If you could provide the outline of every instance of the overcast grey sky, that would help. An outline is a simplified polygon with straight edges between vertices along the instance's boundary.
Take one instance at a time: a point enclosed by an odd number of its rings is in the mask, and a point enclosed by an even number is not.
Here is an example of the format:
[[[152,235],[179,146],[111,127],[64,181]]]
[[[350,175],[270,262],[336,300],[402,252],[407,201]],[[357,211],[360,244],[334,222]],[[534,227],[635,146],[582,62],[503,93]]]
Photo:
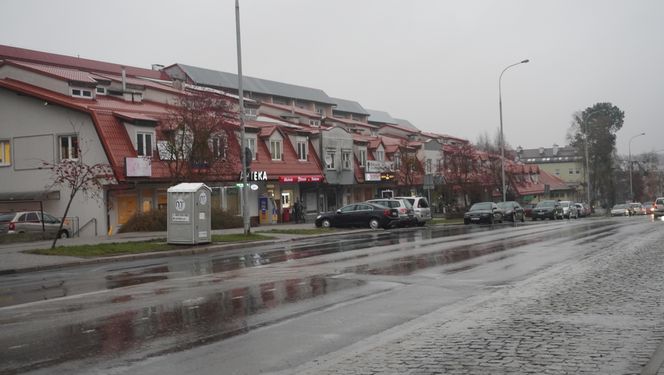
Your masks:
[[[422,130],[449,134],[475,141],[482,132],[493,136],[499,127],[498,78],[504,67],[527,58],[532,62],[509,69],[502,78],[502,89],[505,138],[512,145],[527,148],[565,144],[573,113],[599,102],[611,102],[625,111],[625,124],[618,134],[617,145],[620,153],[627,154],[629,138],[644,131],[648,135],[632,140],[632,154],[664,148],[664,1],[658,0],[458,0],[454,1],[370,0],[240,0],[244,75],[323,89],[330,96],[359,101],[365,108],[388,111],[393,117],[406,119]],[[0,44],[144,67],[157,63],[166,65],[177,62],[230,72],[237,72],[234,0],[116,0],[109,2],[82,0],[1,0]]]

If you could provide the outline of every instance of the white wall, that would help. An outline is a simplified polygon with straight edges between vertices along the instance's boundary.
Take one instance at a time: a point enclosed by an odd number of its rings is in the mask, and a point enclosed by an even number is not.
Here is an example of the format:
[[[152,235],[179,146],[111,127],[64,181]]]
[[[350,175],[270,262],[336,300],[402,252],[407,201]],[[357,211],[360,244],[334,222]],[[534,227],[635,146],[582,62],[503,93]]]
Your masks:
[[[12,158],[10,166],[0,168],[0,193],[48,190],[60,190],[60,200],[44,201],[44,210],[58,217],[63,216],[69,195],[69,190],[62,188],[51,188],[52,178],[50,170],[38,168],[44,162],[56,162],[58,155],[58,139],[59,135],[78,134],[83,162],[87,164],[108,163],[100,141],[89,115],[52,104],[44,105],[44,101],[23,95],[19,96],[15,92],[0,88],[0,139],[10,139],[12,146]],[[105,205],[102,199],[94,201],[84,198],[82,194],[76,197],[68,213],[68,217],[78,217],[82,226],[93,217],[97,219],[99,231],[104,234],[106,225]],[[0,205],[0,210],[18,210],[17,205]],[[92,228],[88,234],[93,234]]]

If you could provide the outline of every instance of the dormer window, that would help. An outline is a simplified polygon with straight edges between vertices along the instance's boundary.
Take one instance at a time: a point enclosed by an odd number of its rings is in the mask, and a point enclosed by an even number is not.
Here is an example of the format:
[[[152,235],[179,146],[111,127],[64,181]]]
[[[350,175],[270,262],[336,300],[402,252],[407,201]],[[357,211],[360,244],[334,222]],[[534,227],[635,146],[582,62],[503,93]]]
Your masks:
[[[107,94],[107,90],[106,87],[101,86],[97,86],[95,90],[97,95],[105,95]]]
[[[138,156],[151,157],[152,155],[153,134],[144,132],[137,132],[136,137],[136,147]]]
[[[72,88],[71,91],[71,96],[74,97],[78,97],[82,98],[91,99],[93,98],[93,95],[92,90],[88,89],[80,88]]]
[[[282,160],[282,144],[281,140],[270,140],[270,151],[272,160]]]

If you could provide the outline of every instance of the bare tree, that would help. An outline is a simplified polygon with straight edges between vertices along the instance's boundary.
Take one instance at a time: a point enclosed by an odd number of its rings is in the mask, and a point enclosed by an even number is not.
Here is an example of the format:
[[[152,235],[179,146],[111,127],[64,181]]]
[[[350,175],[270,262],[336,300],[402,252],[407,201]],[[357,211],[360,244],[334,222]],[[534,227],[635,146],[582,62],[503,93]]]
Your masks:
[[[237,125],[237,114],[231,111],[231,106],[227,97],[220,92],[194,90],[182,95],[161,126],[161,139],[158,143],[160,159],[166,164],[174,182],[189,181],[202,181],[226,179],[234,179],[240,171],[240,149],[234,135]]]
[[[71,205],[76,195],[80,192],[89,198],[98,198],[103,189],[104,185],[114,182],[114,177],[111,165],[100,163],[92,165],[85,164],[80,157],[79,159],[64,159],[57,163],[44,163],[44,168],[52,170],[53,176],[52,187],[63,187],[69,189],[69,198],[58,230],[53,240],[51,248],[55,248],[59,235],[62,230],[64,223],[64,219],[68,214]]]
[[[422,161],[418,159],[414,152],[404,152],[400,159],[400,163],[398,169],[398,184],[405,186],[410,190],[413,186],[417,178],[422,175],[423,171]]]
[[[477,153],[475,149],[471,144],[467,143],[450,149],[445,154],[445,168],[444,175],[447,184],[451,185],[453,190],[460,192],[464,201],[464,207],[468,207],[468,196],[473,187],[476,183],[478,179],[480,170],[477,158]]]

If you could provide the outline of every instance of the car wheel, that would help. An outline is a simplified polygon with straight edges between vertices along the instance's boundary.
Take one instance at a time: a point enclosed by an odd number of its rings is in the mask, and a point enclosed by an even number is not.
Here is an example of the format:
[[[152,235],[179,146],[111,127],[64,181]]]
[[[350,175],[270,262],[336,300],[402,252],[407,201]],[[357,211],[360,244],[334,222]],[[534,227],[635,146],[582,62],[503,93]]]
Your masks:
[[[467,219],[464,219],[464,225],[469,225],[470,223],[471,222]]]
[[[418,222],[417,225],[421,227],[425,226],[426,222],[424,221],[420,222]]]
[[[376,229],[380,228],[380,224],[379,220],[375,218],[371,218],[369,221],[369,227],[372,229]]]
[[[321,223],[321,226],[324,228],[330,228],[331,226],[331,221],[328,219],[323,219]]]
[[[65,230],[63,230],[59,233],[58,237],[61,239],[64,239],[69,237],[69,233]]]

